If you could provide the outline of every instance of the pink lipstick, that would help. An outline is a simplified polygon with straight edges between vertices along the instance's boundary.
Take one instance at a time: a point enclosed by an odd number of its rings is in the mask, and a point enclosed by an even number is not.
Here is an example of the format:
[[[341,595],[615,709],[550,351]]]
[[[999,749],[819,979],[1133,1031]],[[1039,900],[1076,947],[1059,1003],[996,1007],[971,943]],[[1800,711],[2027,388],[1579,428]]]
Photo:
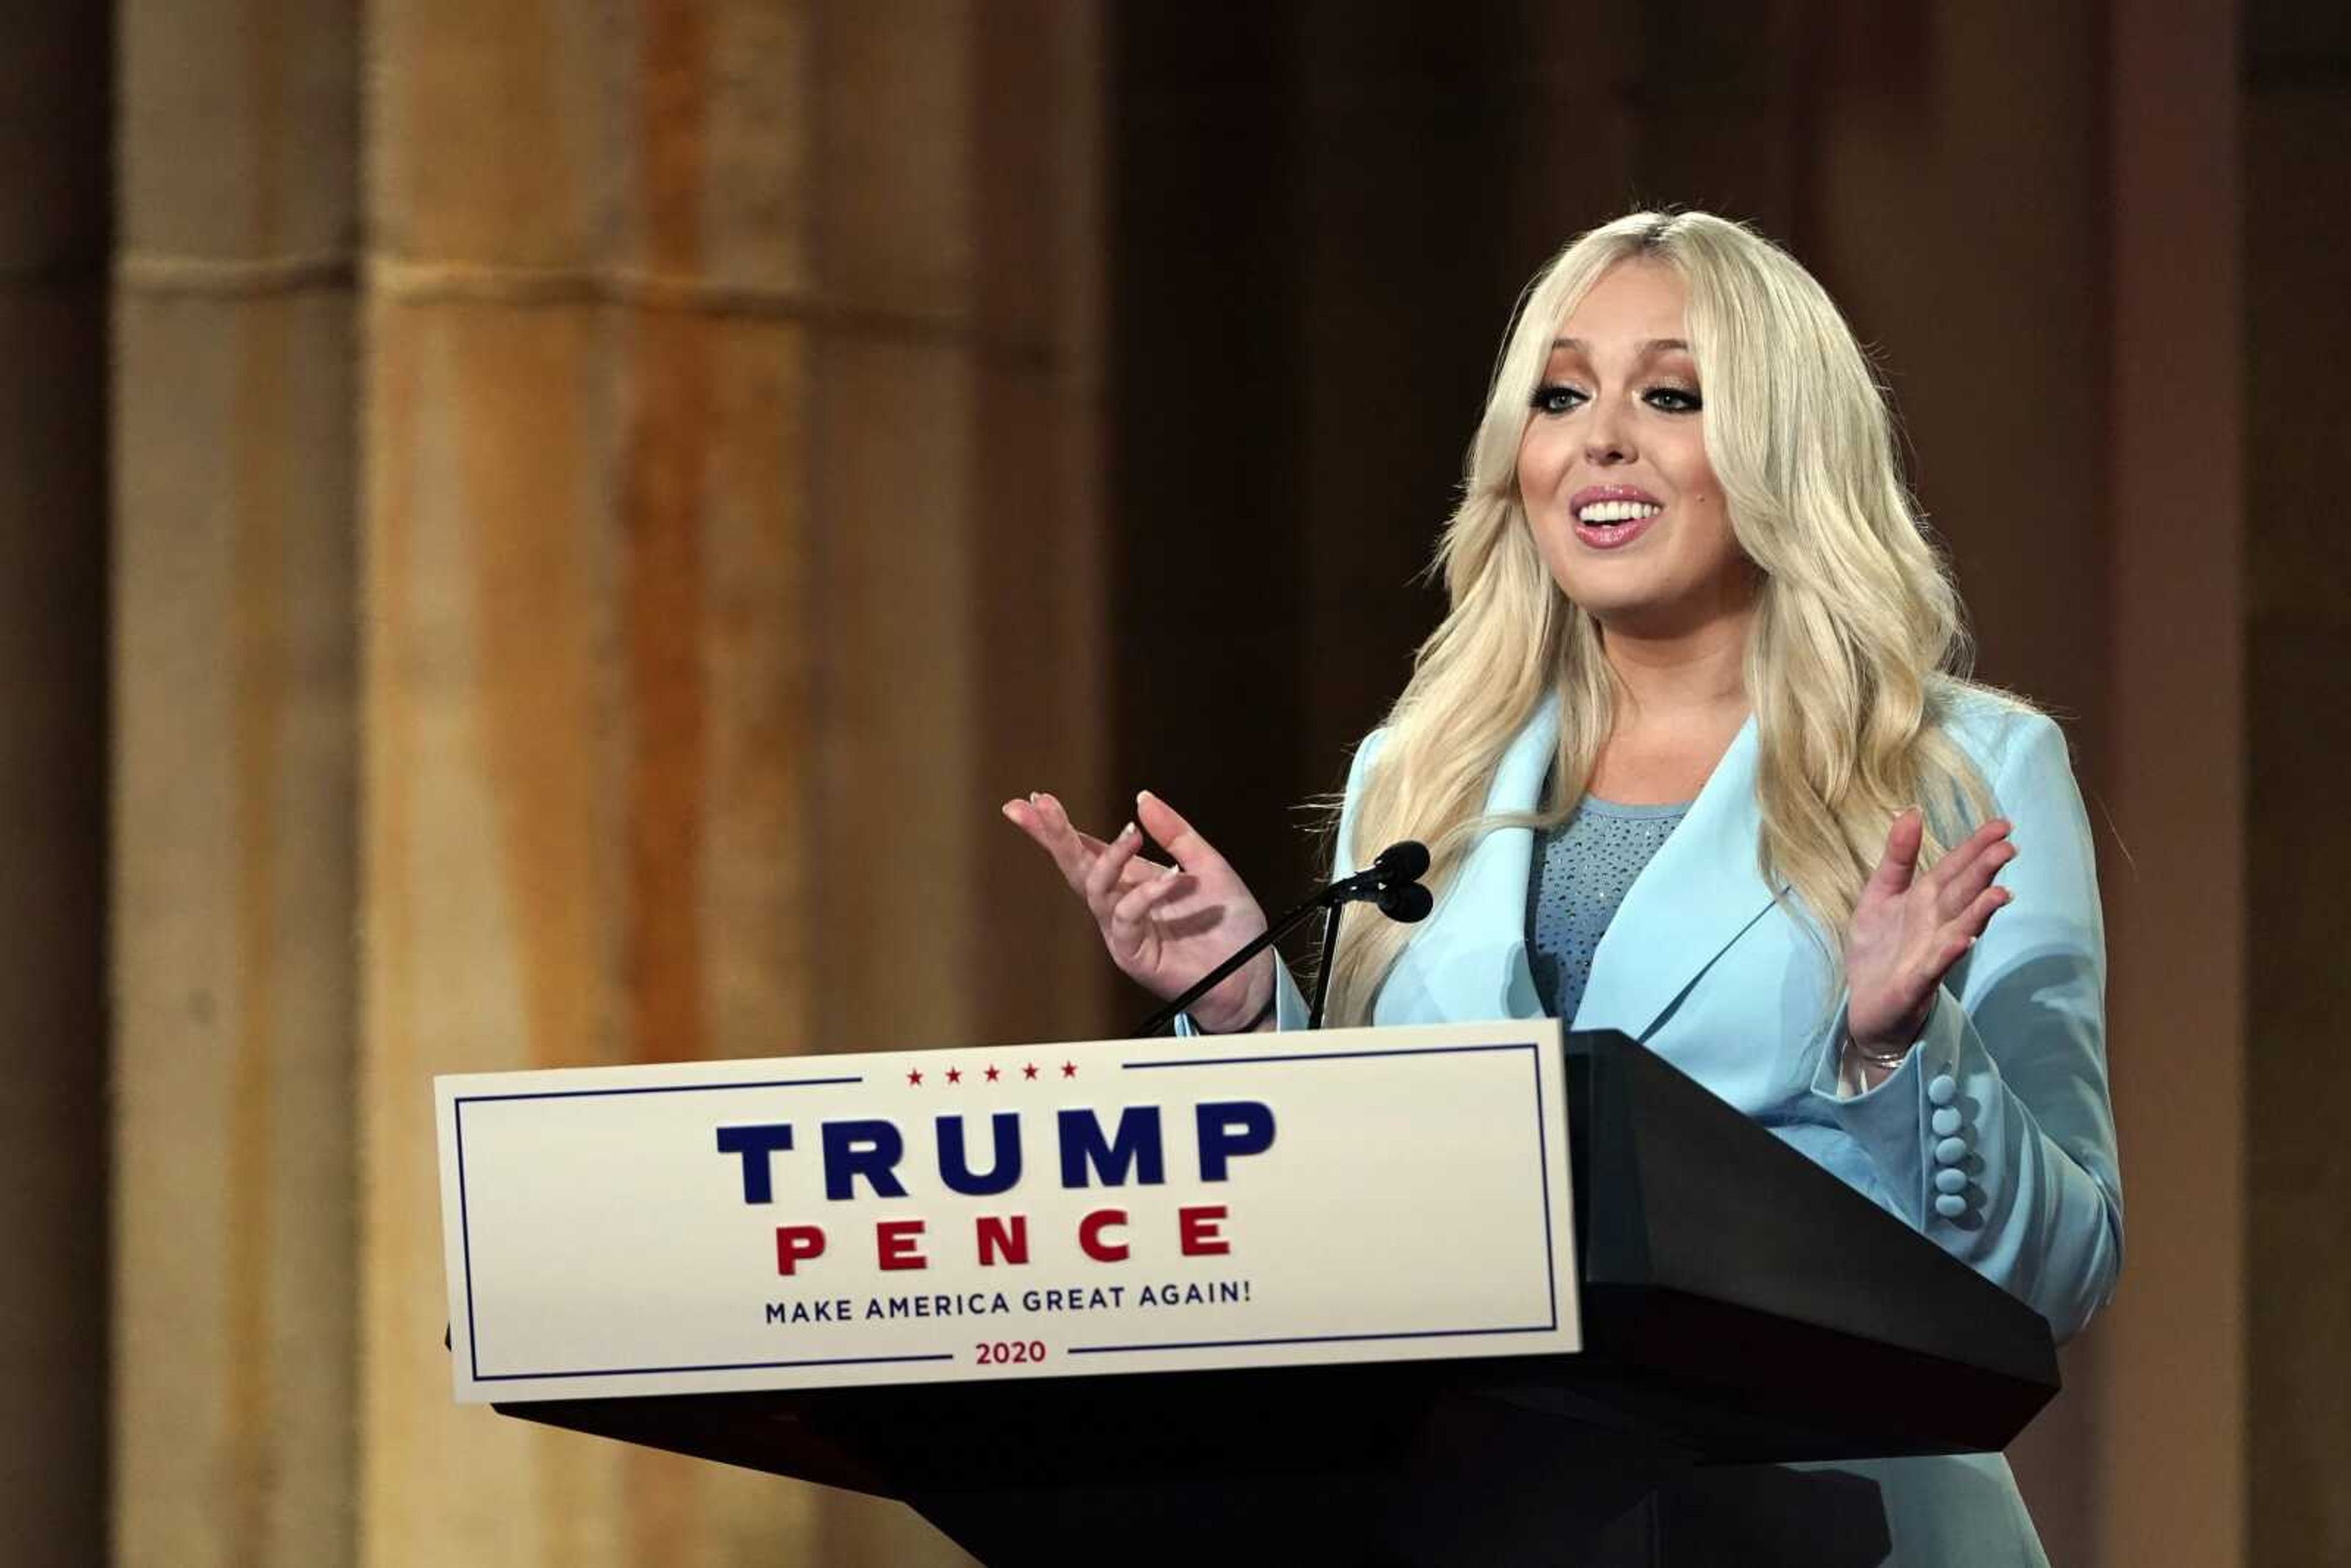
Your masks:
[[[1611,485],[1584,487],[1570,497],[1569,506],[1577,538],[1594,549],[1612,549],[1625,547],[1646,532],[1664,510],[1664,503],[1649,493],[1633,486]]]

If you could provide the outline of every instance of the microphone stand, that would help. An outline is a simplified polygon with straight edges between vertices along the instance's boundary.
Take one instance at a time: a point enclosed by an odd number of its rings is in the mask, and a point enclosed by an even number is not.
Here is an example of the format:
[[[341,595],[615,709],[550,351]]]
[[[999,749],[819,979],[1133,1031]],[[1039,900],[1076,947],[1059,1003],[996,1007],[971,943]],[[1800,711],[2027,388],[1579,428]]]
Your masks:
[[[1328,907],[1321,959],[1307,1026],[1310,1030],[1321,1029],[1332,977],[1341,919],[1345,901],[1334,901]]]

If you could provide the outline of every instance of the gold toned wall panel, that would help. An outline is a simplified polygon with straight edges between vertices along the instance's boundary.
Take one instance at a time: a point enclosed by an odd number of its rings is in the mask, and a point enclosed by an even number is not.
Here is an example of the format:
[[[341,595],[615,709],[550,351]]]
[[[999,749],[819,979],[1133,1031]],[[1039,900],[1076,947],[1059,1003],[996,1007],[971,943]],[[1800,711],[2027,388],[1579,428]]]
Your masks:
[[[449,1401],[435,1162],[426,1087],[434,1072],[805,1050],[804,659],[795,614],[799,498],[772,471],[799,444],[801,330],[788,324],[632,314],[604,307],[528,308],[388,300],[375,306],[369,545],[367,1161],[371,1185],[366,1375],[370,1562],[764,1563],[813,1537],[818,1494],[790,1483],[514,1422]]]
[[[373,246],[387,259],[427,261],[460,267],[573,268],[601,257],[609,243],[626,132],[612,110],[622,55],[613,8],[582,0],[517,0],[488,6],[466,0],[408,0],[371,8],[363,19],[372,69],[365,133],[366,215]],[[687,0],[675,9],[698,16],[712,7]]]
[[[183,266],[182,282],[204,283],[221,263],[243,260],[349,263],[358,207],[358,0],[120,0],[117,6],[118,132],[117,245],[134,270],[149,260]]]
[[[616,547],[603,466],[602,364],[593,310],[375,303],[371,308],[367,531],[365,1140],[369,1228],[365,1292],[366,1562],[629,1563],[630,1497],[623,1451],[455,1408],[449,1396],[429,1080],[434,1072],[625,1060],[615,936],[625,913],[615,796],[613,685],[626,668],[605,657]]]
[[[355,988],[352,555],[349,514],[350,309],[343,298],[130,298],[119,312],[122,398],[118,413],[115,864],[116,1124],[116,1534],[126,1563],[325,1563],[350,1560],[355,1235],[350,1060]]]
[[[357,73],[351,5],[216,0],[195,7],[141,3],[121,7],[115,376],[113,969],[115,1006],[113,1511],[117,1557],[131,1564],[337,1564],[354,1556],[356,1227],[354,1136],[356,786],[351,262]]]

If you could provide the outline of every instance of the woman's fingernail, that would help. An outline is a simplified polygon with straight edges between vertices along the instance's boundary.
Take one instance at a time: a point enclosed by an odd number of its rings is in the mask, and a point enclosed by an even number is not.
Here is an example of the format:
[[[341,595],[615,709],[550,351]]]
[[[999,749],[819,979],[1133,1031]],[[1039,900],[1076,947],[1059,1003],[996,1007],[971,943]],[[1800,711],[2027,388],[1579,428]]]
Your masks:
[[[1131,821],[1122,831],[1120,837],[1122,841],[1137,836],[1138,831],[1136,824]]]

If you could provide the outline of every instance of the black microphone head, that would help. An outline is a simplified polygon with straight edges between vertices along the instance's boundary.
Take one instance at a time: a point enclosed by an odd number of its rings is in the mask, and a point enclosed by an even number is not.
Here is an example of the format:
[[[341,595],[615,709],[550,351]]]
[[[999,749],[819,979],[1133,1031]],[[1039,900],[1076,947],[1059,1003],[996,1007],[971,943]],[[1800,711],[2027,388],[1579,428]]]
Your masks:
[[[1430,863],[1429,852],[1423,843],[1414,841],[1400,841],[1383,851],[1375,859],[1373,868],[1391,882],[1401,883],[1416,881],[1426,873]]]
[[[1378,907],[1391,918],[1400,923],[1412,924],[1426,918],[1433,909],[1434,896],[1426,886],[1416,882],[1396,883],[1384,890],[1377,900]]]

